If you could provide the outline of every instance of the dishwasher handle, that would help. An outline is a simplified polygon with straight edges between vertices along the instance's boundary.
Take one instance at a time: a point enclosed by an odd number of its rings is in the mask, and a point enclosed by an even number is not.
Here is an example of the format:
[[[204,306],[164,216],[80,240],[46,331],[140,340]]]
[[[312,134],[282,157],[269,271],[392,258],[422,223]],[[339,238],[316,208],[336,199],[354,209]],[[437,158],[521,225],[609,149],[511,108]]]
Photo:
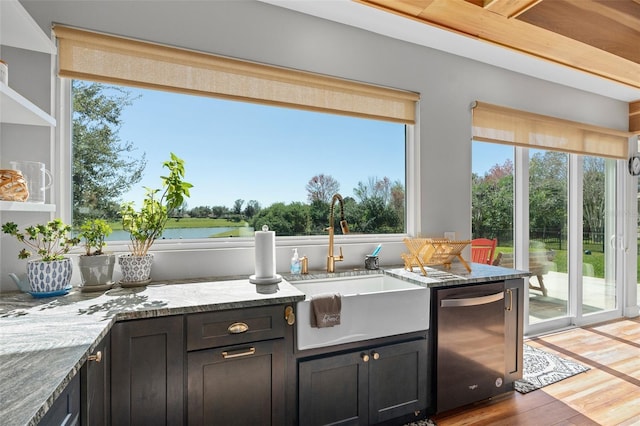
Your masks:
[[[504,292],[500,292],[494,294],[483,296],[467,298],[453,299],[445,299],[441,300],[441,307],[445,308],[448,307],[465,307],[482,305],[492,303],[504,299]]]

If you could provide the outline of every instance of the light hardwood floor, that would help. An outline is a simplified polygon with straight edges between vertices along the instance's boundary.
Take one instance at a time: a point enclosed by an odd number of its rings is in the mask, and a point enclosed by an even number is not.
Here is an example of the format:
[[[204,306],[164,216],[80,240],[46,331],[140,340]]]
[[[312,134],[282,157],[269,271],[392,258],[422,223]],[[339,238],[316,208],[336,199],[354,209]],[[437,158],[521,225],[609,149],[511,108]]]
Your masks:
[[[458,425],[533,425],[537,426],[560,425],[595,425],[616,426],[640,425],[640,318],[626,318],[609,322],[538,337],[525,342],[530,345],[541,348],[565,358],[574,360],[590,367],[588,371],[524,395],[514,391],[495,399],[433,417],[439,426]]]

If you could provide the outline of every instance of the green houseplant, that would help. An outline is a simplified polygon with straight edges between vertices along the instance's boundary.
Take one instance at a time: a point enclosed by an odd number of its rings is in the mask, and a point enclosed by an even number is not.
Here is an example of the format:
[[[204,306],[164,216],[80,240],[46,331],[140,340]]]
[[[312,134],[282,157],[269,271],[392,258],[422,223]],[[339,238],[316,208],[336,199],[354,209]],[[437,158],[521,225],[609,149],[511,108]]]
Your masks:
[[[15,222],[8,222],[2,225],[3,233],[14,236],[20,242],[27,246],[18,253],[18,259],[28,259],[33,253],[29,250],[34,250],[39,259],[27,261],[27,280],[20,279],[14,274],[9,274],[21,290],[29,292],[36,297],[63,294],[69,291],[72,272],[71,259],[65,256],[71,249],[79,243],[79,238],[71,236],[71,226],[63,223],[61,219],[57,218],[46,223],[29,226],[21,230]]]
[[[121,205],[120,213],[122,218],[123,229],[129,233],[131,242],[130,247],[131,253],[119,256],[118,260],[122,273],[122,285],[143,285],[150,281],[150,273],[154,255],[148,252],[155,240],[161,236],[169,217],[171,211],[181,206],[193,185],[184,180],[185,171],[184,161],[171,152],[169,160],[164,162],[163,167],[167,168],[169,172],[167,176],[161,176],[162,184],[162,189],[145,188],[145,195],[141,208],[136,210],[133,202],[128,202]]]
[[[98,291],[112,286],[113,282],[113,273],[115,262],[115,255],[108,253],[104,253],[103,249],[106,245],[105,238],[112,233],[112,229],[106,221],[102,219],[88,219],[81,225],[79,236],[83,242],[82,245],[86,252],[78,257],[78,262],[83,284],[82,291]]]

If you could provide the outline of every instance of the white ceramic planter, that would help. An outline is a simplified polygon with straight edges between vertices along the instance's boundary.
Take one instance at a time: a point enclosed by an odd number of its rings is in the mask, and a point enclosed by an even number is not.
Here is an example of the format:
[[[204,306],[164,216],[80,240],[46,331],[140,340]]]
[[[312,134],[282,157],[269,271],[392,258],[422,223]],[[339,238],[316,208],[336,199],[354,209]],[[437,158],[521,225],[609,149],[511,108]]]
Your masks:
[[[136,256],[129,254],[120,255],[118,258],[118,262],[120,266],[122,274],[122,278],[120,282],[121,285],[142,285],[147,284],[150,280],[151,269],[153,262],[153,254],[149,253],[143,256]]]
[[[69,287],[72,274],[72,262],[70,258],[52,261],[32,260],[27,262],[27,276],[32,292],[41,293],[46,293],[60,291]]]

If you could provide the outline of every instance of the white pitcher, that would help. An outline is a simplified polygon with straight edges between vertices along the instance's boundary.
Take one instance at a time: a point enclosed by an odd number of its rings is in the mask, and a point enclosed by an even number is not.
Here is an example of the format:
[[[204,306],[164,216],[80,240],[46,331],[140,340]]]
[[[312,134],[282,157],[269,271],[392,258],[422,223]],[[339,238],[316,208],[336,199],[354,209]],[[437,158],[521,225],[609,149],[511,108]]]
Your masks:
[[[11,161],[10,164],[12,169],[21,171],[26,181],[29,193],[29,198],[25,201],[33,203],[45,203],[45,193],[46,189],[50,188],[53,182],[52,174],[46,169],[44,163],[32,161]]]

